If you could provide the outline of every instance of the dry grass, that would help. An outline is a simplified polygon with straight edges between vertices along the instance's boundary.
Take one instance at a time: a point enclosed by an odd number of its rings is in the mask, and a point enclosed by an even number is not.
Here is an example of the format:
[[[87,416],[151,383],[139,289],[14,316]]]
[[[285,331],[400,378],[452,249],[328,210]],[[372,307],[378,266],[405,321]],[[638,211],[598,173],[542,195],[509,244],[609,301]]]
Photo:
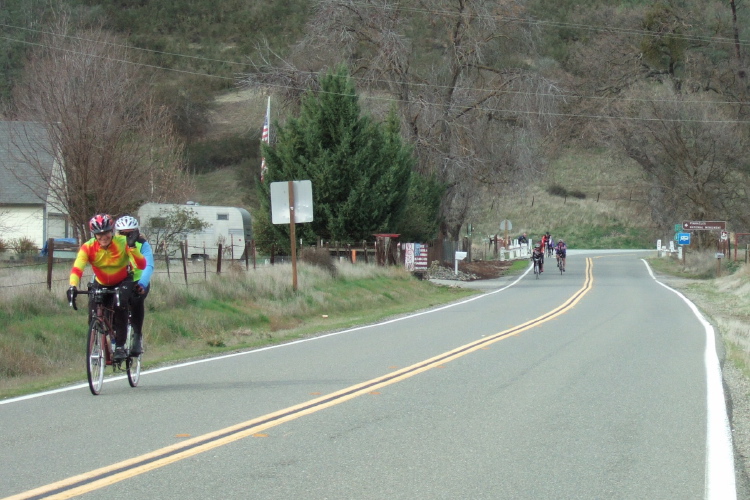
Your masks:
[[[650,262],[655,269],[684,279],[670,280],[669,284],[681,291],[696,304],[712,321],[720,333],[727,350],[727,358],[733,361],[746,375],[750,377],[750,266],[746,264],[722,262],[722,272],[720,277],[716,277],[717,263],[714,252],[692,252],[687,255],[685,267],[680,261],[669,259],[654,259]]]
[[[232,349],[249,348],[367,322],[453,300],[471,293],[465,290],[431,286],[414,278],[401,268],[335,262],[335,273],[326,265],[314,265],[299,261],[297,268],[297,291],[293,290],[292,265],[286,264],[246,269],[243,265],[226,266],[223,274],[208,273],[204,280],[202,264],[189,264],[187,286],[181,268],[168,277],[162,263],[158,263],[151,292],[146,302],[147,312],[144,327],[147,350],[146,361],[148,365]],[[54,275],[63,279],[54,283],[51,292],[46,289],[46,270],[39,268],[0,269],[0,307],[0,396],[4,397],[85,379],[85,369],[82,361],[86,323],[85,298],[79,298],[79,311],[71,311],[65,298],[69,268],[68,264],[56,267]]]

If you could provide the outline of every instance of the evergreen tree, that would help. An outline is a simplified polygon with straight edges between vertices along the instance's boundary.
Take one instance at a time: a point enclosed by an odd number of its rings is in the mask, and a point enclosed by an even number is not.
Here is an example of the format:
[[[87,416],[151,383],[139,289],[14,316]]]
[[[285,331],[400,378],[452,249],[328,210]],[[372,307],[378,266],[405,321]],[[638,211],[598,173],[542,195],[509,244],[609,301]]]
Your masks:
[[[402,142],[395,113],[391,113],[384,124],[375,122],[371,117],[362,115],[354,85],[345,68],[341,67],[322,78],[320,92],[309,92],[303,100],[299,117],[290,119],[284,127],[276,127],[276,142],[274,146],[262,145],[268,168],[264,183],[259,183],[262,216],[257,218],[256,235],[260,247],[267,250],[272,243],[287,250],[289,246],[288,225],[270,225],[270,183],[278,181],[312,180],[314,221],[296,226],[297,237],[310,245],[321,239],[328,241],[356,242],[372,239],[373,233],[396,232],[404,219],[414,162],[411,148]]]

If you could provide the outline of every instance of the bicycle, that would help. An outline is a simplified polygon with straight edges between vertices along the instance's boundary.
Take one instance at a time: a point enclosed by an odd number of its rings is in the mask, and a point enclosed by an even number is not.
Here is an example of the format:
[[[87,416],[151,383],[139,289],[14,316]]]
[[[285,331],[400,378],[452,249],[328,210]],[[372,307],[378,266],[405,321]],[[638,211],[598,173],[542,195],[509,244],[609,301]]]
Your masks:
[[[558,256],[557,261],[557,266],[560,271],[561,276],[565,271],[563,260],[563,259]]]
[[[134,339],[130,318],[130,311],[128,307],[128,318],[126,347],[127,357],[123,360],[114,361],[115,335],[113,320],[114,308],[111,304],[113,300],[119,308],[122,299],[127,301],[129,297],[120,297],[127,289],[118,287],[110,288],[89,288],[85,291],[76,291],[69,304],[73,309],[77,310],[75,299],[77,295],[88,295],[91,314],[87,338],[87,374],[90,391],[94,395],[98,395],[101,390],[106,366],[110,364],[115,372],[124,370],[122,366],[124,360],[128,381],[131,387],[137,387],[140,378],[142,353],[131,357],[130,353]],[[109,296],[114,296],[112,300],[108,300]]]
[[[534,270],[535,278],[539,279],[541,267],[541,260],[539,259],[533,259],[534,266]]]

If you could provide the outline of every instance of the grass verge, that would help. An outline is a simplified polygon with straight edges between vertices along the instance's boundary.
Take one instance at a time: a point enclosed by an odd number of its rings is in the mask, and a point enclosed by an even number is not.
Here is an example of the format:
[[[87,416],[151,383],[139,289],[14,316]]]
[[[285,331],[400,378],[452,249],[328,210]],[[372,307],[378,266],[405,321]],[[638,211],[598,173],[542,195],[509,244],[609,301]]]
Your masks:
[[[179,282],[155,282],[146,303],[147,311],[144,327],[147,350],[143,360],[146,368],[169,362],[274,344],[372,322],[454,301],[477,292],[461,288],[441,287],[414,278],[403,269],[344,263],[337,264],[335,272],[319,266],[300,263],[298,267],[298,291],[293,291],[291,265],[269,266],[247,271],[239,267],[189,286]],[[0,320],[5,324],[0,336],[0,399],[85,381],[85,342],[86,320],[85,305],[79,300],[79,311],[70,310],[64,298],[67,285],[59,282],[50,293],[43,286],[26,288],[12,295],[0,296]]]

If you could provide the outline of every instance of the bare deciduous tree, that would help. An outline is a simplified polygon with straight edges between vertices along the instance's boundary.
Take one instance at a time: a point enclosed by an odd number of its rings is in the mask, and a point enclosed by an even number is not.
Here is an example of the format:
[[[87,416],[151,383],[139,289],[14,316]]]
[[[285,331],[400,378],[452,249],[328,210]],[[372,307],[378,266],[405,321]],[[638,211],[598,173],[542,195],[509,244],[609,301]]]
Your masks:
[[[406,137],[415,147],[419,172],[435,175],[448,186],[442,205],[442,234],[455,238],[483,192],[498,193],[507,187],[539,172],[545,163],[544,141],[556,113],[560,88],[540,73],[528,68],[521,54],[533,54],[532,33],[521,20],[524,13],[518,2],[510,0],[465,2],[460,0],[395,3],[370,1],[324,1],[317,2],[306,38],[289,58],[279,63],[268,57],[242,82],[249,86],[267,85],[284,86],[286,98],[296,98],[305,88],[298,85],[311,83],[309,77],[336,63],[345,61],[364,92],[377,100],[397,104]],[[389,106],[380,106],[383,113]]]
[[[630,95],[634,99],[621,101],[614,111],[616,118],[612,122],[615,137],[627,155],[639,164],[651,186],[650,205],[654,222],[666,227],[683,220],[726,220],[734,223],[736,227],[745,227],[750,221],[745,205],[747,198],[746,188],[750,182],[748,163],[744,153],[750,145],[745,125],[735,122],[730,104],[711,101],[707,96],[677,94],[663,86],[660,93],[649,87],[637,93],[632,89]]]
[[[25,160],[38,169],[38,173],[50,187],[52,203],[60,204],[56,208],[68,214],[78,235],[93,214],[103,211],[115,215],[132,211],[144,201],[166,202],[184,199],[190,188],[190,180],[183,174],[181,147],[171,129],[168,110],[156,104],[152,97],[148,83],[138,67],[130,62],[128,49],[122,42],[98,28],[75,32],[67,16],[61,15],[53,31],[46,34],[39,48],[34,51],[27,64],[23,82],[15,89],[14,102],[18,118],[43,125],[48,137],[43,141],[24,133],[15,140],[33,142],[33,147],[29,148]],[[62,170],[50,172],[42,167],[39,155],[50,155]]]

